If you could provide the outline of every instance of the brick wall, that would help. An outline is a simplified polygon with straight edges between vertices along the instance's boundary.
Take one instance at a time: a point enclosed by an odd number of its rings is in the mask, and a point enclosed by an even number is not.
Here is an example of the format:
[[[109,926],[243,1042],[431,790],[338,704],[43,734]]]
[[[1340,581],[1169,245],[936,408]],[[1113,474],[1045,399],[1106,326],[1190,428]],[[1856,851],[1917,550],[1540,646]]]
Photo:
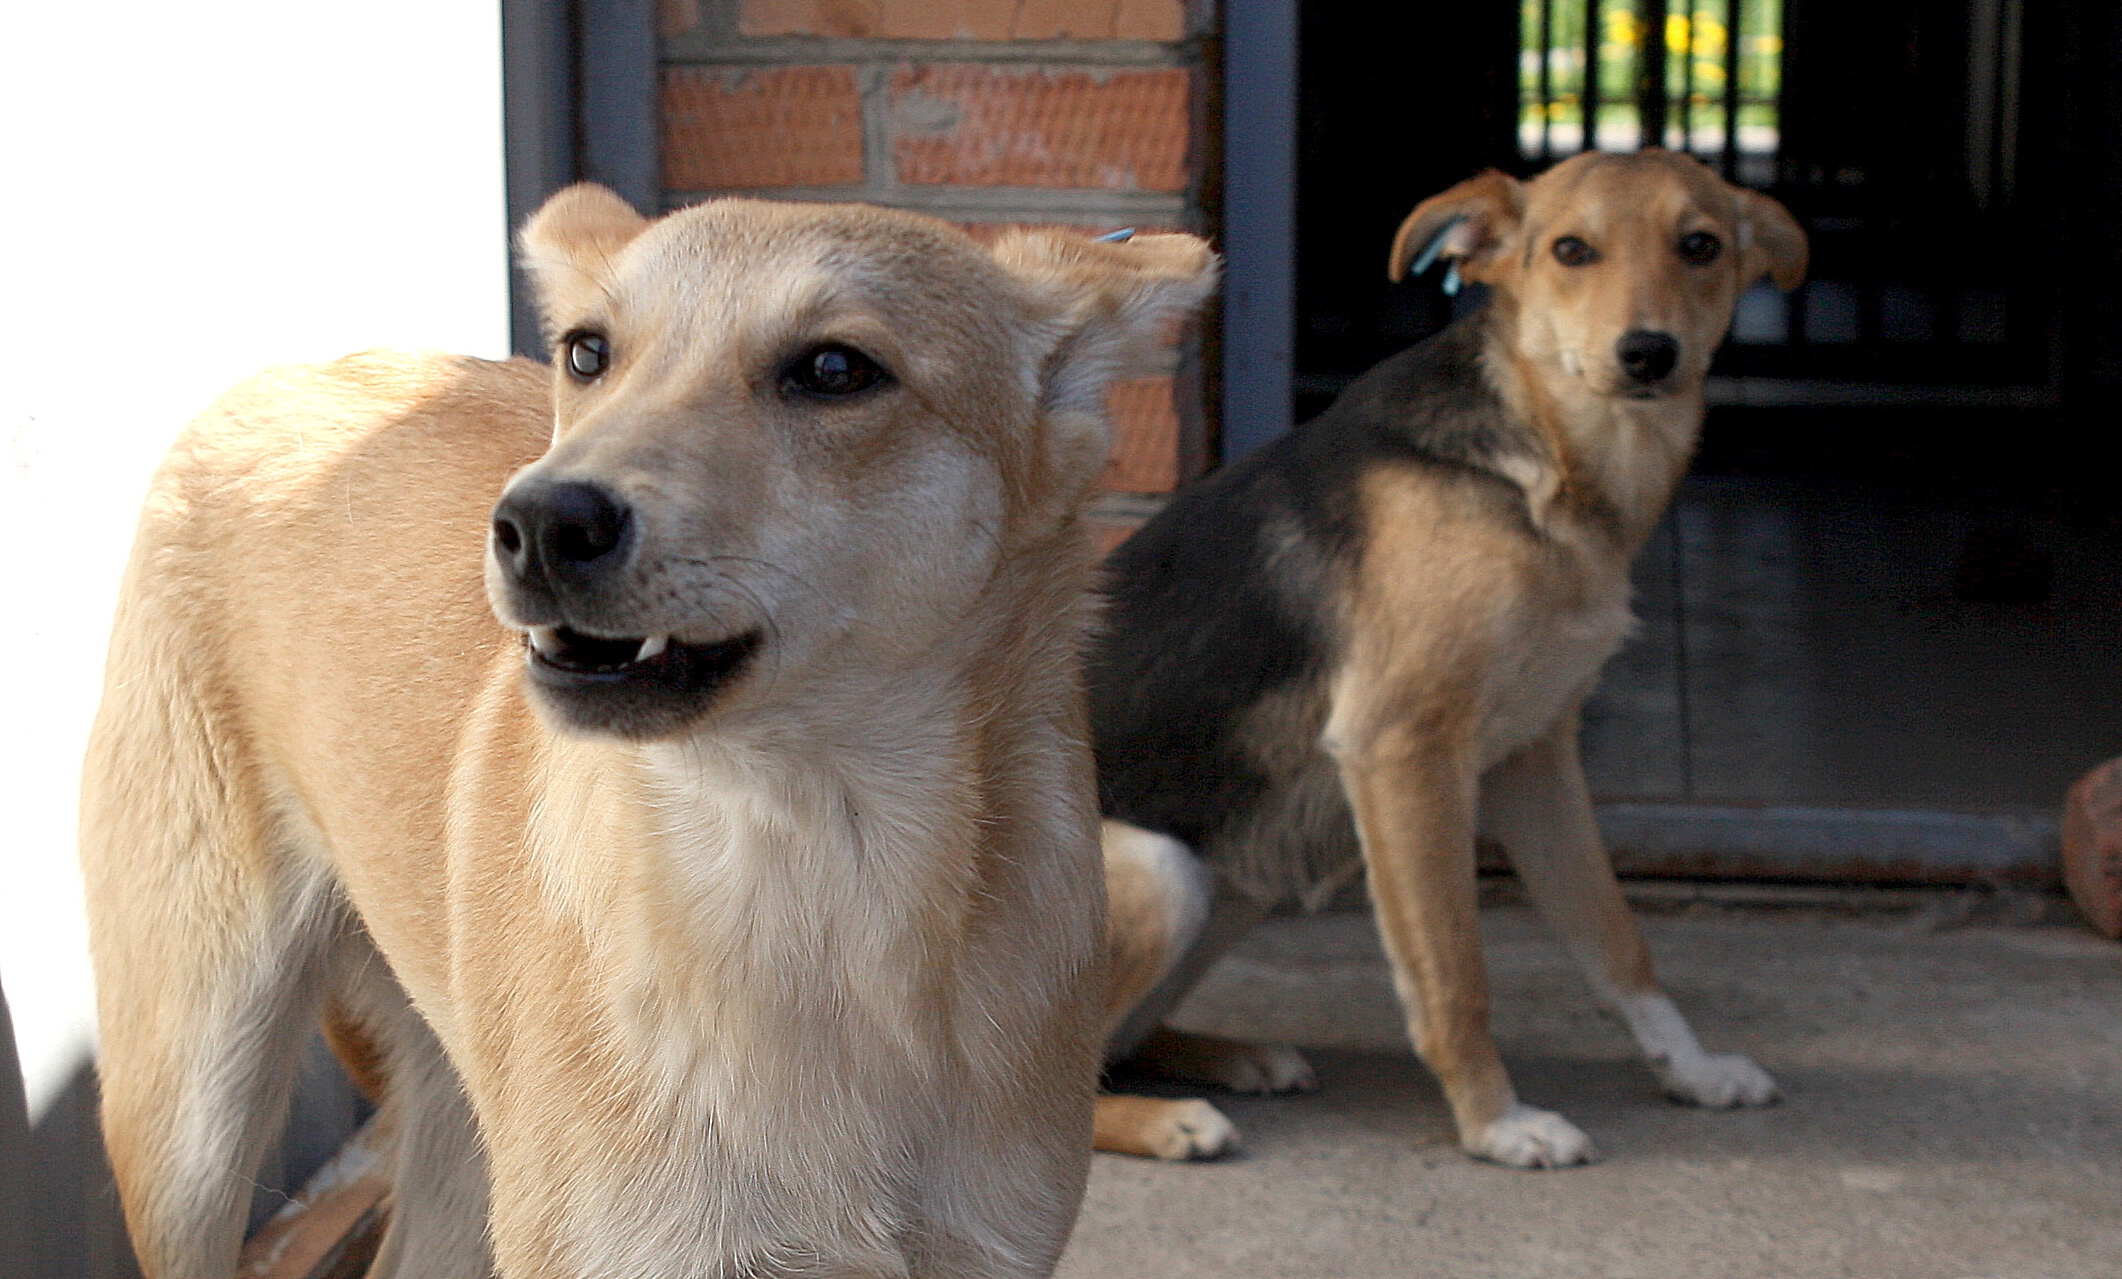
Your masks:
[[[981,237],[1007,225],[1060,225],[1100,232],[1124,226],[1214,233],[1210,68],[1215,61],[1206,0],[661,0],[662,179],[669,207],[723,194],[871,202],[918,210],[955,221]],[[1173,350],[1171,374],[1122,384],[1111,397],[1117,438],[1099,514],[1109,543],[1124,535],[1161,494],[1203,470],[1212,454],[1213,421],[1200,336],[1191,333]]]

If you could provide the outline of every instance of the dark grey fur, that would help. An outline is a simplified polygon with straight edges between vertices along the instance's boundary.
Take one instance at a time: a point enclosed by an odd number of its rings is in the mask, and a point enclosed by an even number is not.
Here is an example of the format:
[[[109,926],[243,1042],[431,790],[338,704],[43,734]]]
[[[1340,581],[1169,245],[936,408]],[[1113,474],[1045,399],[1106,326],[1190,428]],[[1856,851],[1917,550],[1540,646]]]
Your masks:
[[[1327,691],[1343,646],[1337,616],[1367,538],[1357,500],[1361,476],[1384,465],[1432,468],[1441,482],[1478,485],[1532,530],[1525,491],[1500,468],[1506,458],[1534,455],[1538,443],[1511,418],[1483,372],[1480,355],[1488,312],[1481,312],[1371,369],[1316,420],[1185,489],[1114,554],[1108,564],[1109,613],[1090,660],[1091,713],[1104,815],[1177,838],[1215,869],[1225,886],[1264,910],[1287,904],[1347,873],[1358,855],[1353,825],[1332,761],[1317,744],[1327,712]]]

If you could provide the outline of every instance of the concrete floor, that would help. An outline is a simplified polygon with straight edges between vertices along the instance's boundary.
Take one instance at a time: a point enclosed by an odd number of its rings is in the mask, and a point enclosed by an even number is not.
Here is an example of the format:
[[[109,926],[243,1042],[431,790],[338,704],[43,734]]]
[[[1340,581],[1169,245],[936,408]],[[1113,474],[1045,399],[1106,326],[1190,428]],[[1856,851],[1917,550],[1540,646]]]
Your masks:
[[[1520,1172],[1474,1163],[1457,1152],[1436,1087],[1406,1049],[1382,958],[1366,916],[1343,914],[1272,922],[1212,972],[1177,1018],[1187,1028],[1308,1045],[1324,1086],[1307,1098],[1218,1098],[1247,1139],[1241,1156],[1218,1164],[1172,1165],[1098,1155],[1084,1214],[1060,1273],[1068,1279],[1151,1279],[1370,1276],[1787,1279],[2105,1279],[2122,1273],[2122,948],[2076,927],[1954,923],[1949,908],[1892,915],[1698,907],[1643,918],[1665,980],[1712,1050],[1745,1050],[1779,1078],[1786,1100],[1763,1110],[1708,1114],[1663,1102],[1618,1026],[1592,1010],[1582,984],[1530,914],[1518,906],[1485,911],[1498,1037],[1524,1100],[1565,1112],[1601,1145],[1603,1163],[1568,1171]]]

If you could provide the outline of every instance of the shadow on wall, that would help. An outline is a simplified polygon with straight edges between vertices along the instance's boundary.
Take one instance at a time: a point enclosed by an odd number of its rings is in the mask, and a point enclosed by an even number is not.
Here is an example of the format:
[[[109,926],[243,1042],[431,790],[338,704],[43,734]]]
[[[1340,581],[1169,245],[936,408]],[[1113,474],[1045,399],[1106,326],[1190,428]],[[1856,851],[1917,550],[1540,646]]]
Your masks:
[[[118,1200],[96,1124],[96,1085],[93,1067],[84,1063],[34,1126],[30,1124],[12,1024],[0,993],[0,1279],[132,1279],[139,1274],[125,1236]]]
[[[0,1279],[138,1279],[140,1272],[132,1254],[97,1121],[97,1082],[93,1067],[85,1062],[34,1125],[29,1122],[23,1083],[4,995],[0,992]],[[303,1056],[287,1129],[256,1179],[249,1226],[252,1231],[273,1215],[371,1113],[371,1108],[352,1088],[320,1036],[313,1036]]]

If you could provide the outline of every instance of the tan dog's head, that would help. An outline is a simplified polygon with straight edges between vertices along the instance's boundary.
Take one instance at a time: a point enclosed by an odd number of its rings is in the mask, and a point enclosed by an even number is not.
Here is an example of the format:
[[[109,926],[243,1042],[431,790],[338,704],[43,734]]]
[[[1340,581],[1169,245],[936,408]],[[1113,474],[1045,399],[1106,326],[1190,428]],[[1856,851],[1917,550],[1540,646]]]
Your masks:
[[[604,189],[581,185],[558,194],[526,225],[520,241],[554,348],[555,440],[548,454],[513,479],[496,507],[488,564],[489,596],[501,621],[528,634],[530,679],[543,705],[568,727],[635,738],[667,736],[772,687],[788,697],[854,671],[880,672],[949,640],[1005,559],[1072,536],[1066,527],[1087,500],[1110,443],[1102,402],[1109,383],[1153,363],[1165,332],[1213,288],[1216,260],[1197,237],[1159,234],[1116,244],[1056,233],[1010,233],[990,251],[941,221],[883,209],[732,200],[699,205],[649,223]]]
[[[1422,203],[1401,225],[1390,254],[1389,276],[1400,280],[1418,259],[1456,259],[1464,277],[1489,285],[1518,357],[1553,387],[1604,397],[1648,399],[1698,389],[1743,288],[1766,275],[1787,291],[1803,280],[1808,252],[1805,234],[1779,202],[1725,182],[1691,157],[1651,148],[1634,154],[1584,153],[1525,183],[1491,170]]]

